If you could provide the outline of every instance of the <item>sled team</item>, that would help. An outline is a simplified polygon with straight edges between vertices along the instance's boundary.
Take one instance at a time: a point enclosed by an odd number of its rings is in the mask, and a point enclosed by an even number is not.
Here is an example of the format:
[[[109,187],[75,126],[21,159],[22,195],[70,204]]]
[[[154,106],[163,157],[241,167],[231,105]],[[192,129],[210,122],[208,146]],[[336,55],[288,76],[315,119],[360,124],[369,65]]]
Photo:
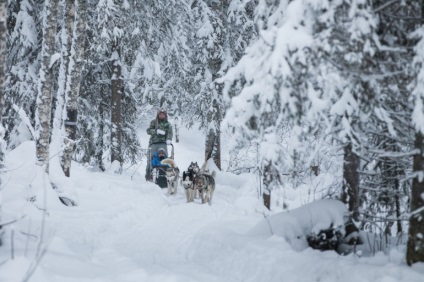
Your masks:
[[[180,171],[173,159],[173,146],[171,141],[173,136],[172,126],[168,121],[167,111],[161,108],[157,113],[156,118],[150,122],[150,126],[146,129],[147,134],[151,136],[149,142],[149,159],[152,160],[147,162],[145,180],[154,182],[163,188],[168,188],[168,195],[175,195],[177,192]],[[188,202],[193,202],[195,198],[200,198],[203,203],[211,204],[213,195],[215,188],[215,170],[211,174],[206,168],[206,161],[200,168],[197,162],[191,162],[187,170],[183,172],[182,181],[181,181]],[[172,146],[172,155],[168,157],[167,145]]]

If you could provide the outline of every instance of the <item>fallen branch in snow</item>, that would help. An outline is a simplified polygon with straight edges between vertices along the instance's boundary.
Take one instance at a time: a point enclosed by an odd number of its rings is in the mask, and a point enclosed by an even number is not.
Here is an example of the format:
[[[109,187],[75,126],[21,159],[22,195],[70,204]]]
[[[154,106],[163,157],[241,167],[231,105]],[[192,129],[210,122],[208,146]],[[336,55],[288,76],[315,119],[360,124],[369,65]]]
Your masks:
[[[0,222],[0,228],[1,228],[8,225],[12,224],[19,221],[20,220],[21,220],[27,215],[24,215],[19,218],[4,222]]]

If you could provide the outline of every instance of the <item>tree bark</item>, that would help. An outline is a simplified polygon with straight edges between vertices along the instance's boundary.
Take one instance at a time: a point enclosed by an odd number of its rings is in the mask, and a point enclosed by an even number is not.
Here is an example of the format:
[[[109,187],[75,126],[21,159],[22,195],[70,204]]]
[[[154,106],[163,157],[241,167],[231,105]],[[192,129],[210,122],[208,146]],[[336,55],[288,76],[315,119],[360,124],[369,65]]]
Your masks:
[[[3,108],[4,83],[5,72],[6,42],[6,36],[7,30],[6,26],[7,8],[7,0],[0,0],[0,142],[2,142],[3,138],[2,116]],[[0,145],[0,162],[2,159],[2,148]]]
[[[86,6],[86,0],[81,0],[78,2],[77,21],[76,32],[73,35],[72,49],[74,54],[71,53],[71,62],[69,70],[69,83],[67,83],[66,92],[66,114],[65,127],[66,137],[64,140],[65,149],[62,158],[62,162],[64,174],[68,177],[70,176],[71,162],[75,147],[78,113],[78,103],[81,81],[81,76],[83,68],[83,57],[85,46],[85,38]],[[74,2],[74,0],[69,0],[69,2]],[[74,21],[68,24],[74,24]]]
[[[409,234],[408,238],[406,259],[409,266],[417,262],[424,262],[424,182],[423,178],[424,168],[424,138],[422,132],[417,132],[416,134],[414,147],[418,151],[413,157],[413,171],[415,175],[412,185],[410,208],[411,213],[409,221]]]
[[[121,109],[122,89],[121,64],[120,49],[117,41],[113,42],[113,50],[112,48],[113,56],[113,70],[111,82],[112,107],[111,120],[112,124],[111,139],[111,161],[118,161],[122,166],[122,154],[121,150],[122,138],[122,116]]]
[[[72,64],[71,52],[74,30],[75,6],[75,0],[66,0],[63,7],[64,11],[63,13],[64,17],[62,29],[61,33],[62,42],[61,51],[61,55],[62,61],[59,74],[59,87],[57,93],[58,97],[57,98],[55,113],[55,118],[56,120],[53,125],[53,134],[57,135],[55,127],[59,127],[60,136],[62,136],[64,107],[66,106],[66,90],[68,86],[71,79],[71,69],[70,65]],[[65,175],[68,176],[64,162],[64,155],[66,150],[66,146],[65,144],[64,150],[60,155],[61,160],[60,164]],[[62,141],[66,144],[66,141],[67,140]],[[66,122],[65,125],[66,128]]]
[[[6,43],[6,26],[7,4],[7,0],[0,0],[0,168],[2,167],[4,143],[3,136],[4,138],[4,129],[2,125],[2,119],[3,109],[2,104],[4,92],[5,63]],[[0,224],[0,246],[2,245],[4,232]],[[1,220],[1,208],[2,203],[0,201],[0,222]],[[0,187],[2,187],[1,179],[0,177]],[[0,190],[0,195],[2,193]]]
[[[104,142],[103,138],[104,134],[104,128],[105,112],[105,107],[102,102],[101,104],[100,102],[99,109],[99,114],[100,120],[99,125],[98,134],[101,138],[97,138],[97,140],[95,148],[95,155],[96,161],[98,166],[101,171],[105,171],[105,167],[103,161],[103,154]],[[103,101],[104,96],[101,92],[101,101]]]
[[[208,113],[208,122],[214,124],[209,130],[206,138],[205,157],[205,161],[207,161],[211,158],[213,158],[215,164],[221,171],[221,155],[220,140],[221,136],[220,132],[221,118],[221,103],[218,99],[222,100],[222,92],[223,86],[216,84],[215,80],[220,77],[219,72],[222,66],[223,60],[215,54],[210,53],[208,61],[208,68],[212,75],[212,85],[211,89],[212,103],[212,111]],[[223,25],[227,23],[226,16],[227,18],[226,11],[228,8],[228,4],[226,0],[219,1],[208,1],[207,4],[216,14],[221,21]],[[215,44],[219,45],[215,48],[211,50],[219,50],[224,47],[225,38],[224,35],[226,33],[222,30],[216,33],[219,38]]]
[[[359,158],[353,151],[353,147],[350,141],[344,148],[343,178],[343,182],[342,201],[347,204],[354,220],[359,222],[360,195],[359,190],[359,182],[360,180],[358,171],[360,162]]]
[[[54,53],[57,15],[58,9],[58,1],[45,0],[44,13],[46,16],[43,25],[42,61],[40,72],[40,80],[38,88],[37,105],[37,112],[36,129],[37,135],[36,146],[37,164],[44,167],[45,170],[48,174],[49,168],[49,149],[51,126],[51,113],[53,92],[54,76],[51,59]]]
[[[276,178],[276,176],[273,170],[272,164],[273,163],[269,162],[264,165],[263,170],[263,180],[264,190],[262,194],[264,206],[269,210],[271,210],[271,192],[273,188],[274,181]]]

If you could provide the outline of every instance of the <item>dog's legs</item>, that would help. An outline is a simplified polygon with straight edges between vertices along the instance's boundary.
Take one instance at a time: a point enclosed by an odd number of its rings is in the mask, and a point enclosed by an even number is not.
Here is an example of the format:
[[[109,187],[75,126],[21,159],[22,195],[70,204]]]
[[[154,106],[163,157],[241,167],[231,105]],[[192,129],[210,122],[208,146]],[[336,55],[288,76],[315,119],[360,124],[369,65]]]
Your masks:
[[[212,198],[214,190],[211,190],[210,192],[208,204],[211,205],[212,203]]]
[[[193,187],[191,187],[190,189],[189,187],[190,201],[190,202],[194,202],[194,195],[195,191]]]
[[[199,194],[202,201],[202,204],[206,203],[207,196],[207,192],[202,188],[200,192],[199,190]]]
[[[177,176],[174,182],[174,187],[175,185],[174,190],[174,194],[176,195],[177,194],[178,182],[178,176]]]
[[[168,180],[168,195],[172,195],[172,185]]]
[[[187,201],[187,203],[191,201],[190,200],[189,189],[185,189],[185,193]]]
[[[209,198],[210,193],[211,192],[207,191],[204,193],[206,194],[205,197],[205,203],[208,203],[209,205],[210,198],[210,196]]]

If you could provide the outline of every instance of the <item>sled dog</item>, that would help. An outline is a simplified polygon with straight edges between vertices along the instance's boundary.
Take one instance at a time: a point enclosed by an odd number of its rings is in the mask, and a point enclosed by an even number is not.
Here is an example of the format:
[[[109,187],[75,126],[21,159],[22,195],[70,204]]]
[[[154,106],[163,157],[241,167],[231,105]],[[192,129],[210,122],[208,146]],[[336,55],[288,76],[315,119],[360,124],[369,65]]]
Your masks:
[[[194,198],[198,198],[198,192],[194,187],[194,180],[199,173],[200,172],[200,168],[197,163],[198,162],[191,162],[189,166],[186,171],[183,172],[182,184],[185,189],[185,193],[187,198],[187,202],[193,202]]]
[[[215,188],[215,181],[214,179],[215,175],[215,171],[213,171],[212,174],[208,174],[204,173],[198,175],[194,180],[194,189],[199,191],[200,196],[202,201],[202,204],[207,202],[210,206],[212,203],[212,198]]]
[[[168,190],[168,195],[175,195],[177,192],[179,174],[179,170],[174,160],[168,158],[161,161],[161,164],[167,165],[171,165],[166,170],[166,174]]]

